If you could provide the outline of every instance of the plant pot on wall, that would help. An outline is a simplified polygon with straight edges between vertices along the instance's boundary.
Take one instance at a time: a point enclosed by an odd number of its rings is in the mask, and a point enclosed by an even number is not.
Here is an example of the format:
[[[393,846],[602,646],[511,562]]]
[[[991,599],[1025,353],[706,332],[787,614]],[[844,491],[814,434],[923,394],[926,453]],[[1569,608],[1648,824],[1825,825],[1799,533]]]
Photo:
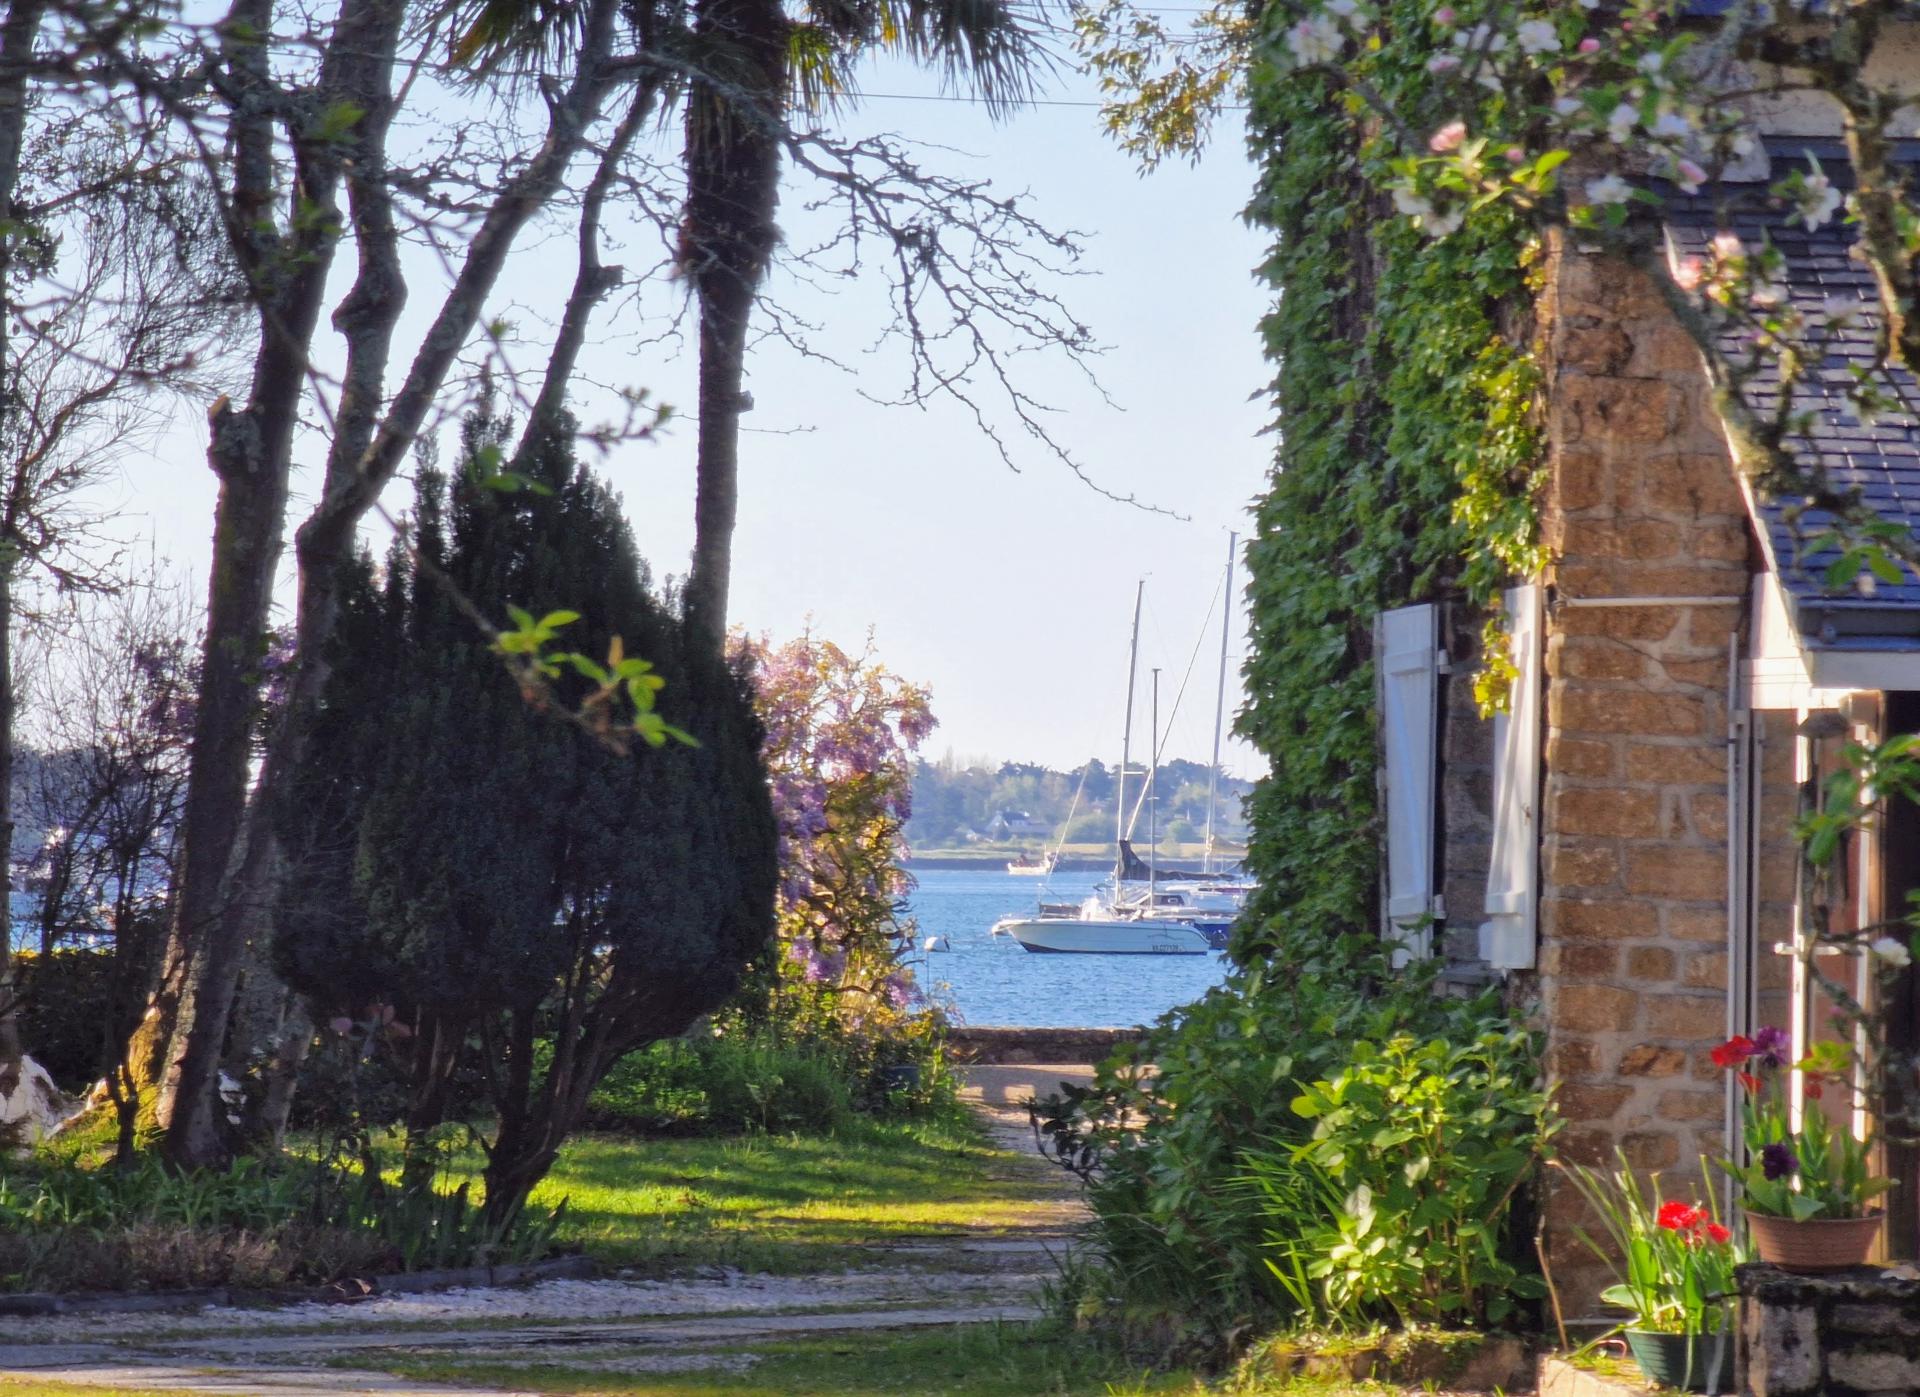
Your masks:
[[[1749,1212],[1745,1213],[1755,1252],[1760,1260],[1797,1274],[1822,1274],[1867,1264],[1885,1216],[1879,1212],[1857,1219],[1790,1219]]]
[[[1631,1353],[1649,1382],[1660,1387],[1699,1392],[1726,1392],[1732,1389],[1733,1347],[1730,1334],[1672,1334],[1629,1329],[1624,1333]]]

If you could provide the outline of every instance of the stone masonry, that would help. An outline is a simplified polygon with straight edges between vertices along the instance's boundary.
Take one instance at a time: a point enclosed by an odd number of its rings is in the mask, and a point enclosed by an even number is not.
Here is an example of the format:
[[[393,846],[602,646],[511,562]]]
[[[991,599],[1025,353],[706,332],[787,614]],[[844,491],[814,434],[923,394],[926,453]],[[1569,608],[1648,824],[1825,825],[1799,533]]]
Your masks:
[[[1861,1270],[1828,1277],[1793,1276],[1764,1265],[1742,1267],[1737,1376],[1739,1390],[1748,1397],[1910,1397],[1920,1390],[1920,1279],[1910,1267],[1888,1271]]]
[[[1549,467],[1542,523],[1554,560],[1548,622],[1539,985],[1550,1075],[1559,1083],[1563,1154],[1579,1163],[1610,1164],[1616,1146],[1636,1168],[1696,1173],[1699,1156],[1722,1148],[1723,1078],[1707,1056],[1725,1025],[1727,848],[1726,749],[1729,640],[1740,631],[1749,575],[1749,525],[1695,349],[1643,278],[1626,265],[1557,245],[1549,251],[1540,322],[1546,350]],[[1590,1304],[1597,1276],[1563,1227],[1578,1214],[1578,1199],[1565,1189],[1547,1205],[1557,1233],[1552,1256],[1570,1315]]]

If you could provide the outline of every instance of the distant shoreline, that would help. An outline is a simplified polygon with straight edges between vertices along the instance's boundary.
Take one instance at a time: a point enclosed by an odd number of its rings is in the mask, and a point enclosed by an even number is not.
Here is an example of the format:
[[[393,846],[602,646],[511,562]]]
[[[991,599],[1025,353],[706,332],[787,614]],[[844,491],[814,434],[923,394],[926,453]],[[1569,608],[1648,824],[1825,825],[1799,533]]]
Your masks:
[[[1037,857],[1037,851],[1013,849],[987,850],[947,850],[912,853],[904,863],[906,870],[1004,870],[1007,864],[1017,858],[1030,860]],[[1107,872],[1113,868],[1115,861],[1111,848],[1100,851],[1063,852],[1055,868],[1062,872]],[[1203,845],[1184,845],[1171,852],[1162,849],[1160,857],[1173,866],[1197,866],[1204,855]],[[1219,851],[1222,860],[1238,860],[1244,852],[1236,848],[1226,848]],[[1136,845],[1136,852],[1145,858],[1145,850]]]

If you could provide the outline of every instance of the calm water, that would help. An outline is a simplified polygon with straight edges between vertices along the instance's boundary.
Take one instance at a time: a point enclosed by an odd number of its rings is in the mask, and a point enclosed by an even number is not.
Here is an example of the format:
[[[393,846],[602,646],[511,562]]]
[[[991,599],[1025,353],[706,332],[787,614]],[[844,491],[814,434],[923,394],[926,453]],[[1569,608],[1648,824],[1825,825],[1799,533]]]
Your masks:
[[[1101,880],[1098,873],[1058,873],[1045,880],[993,871],[915,869],[918,886],[910,899],[910,913],[918,922],[921,942],[932,936],[946,936],[952,951],[916,955],[915,975],[934,998],[954,1008],[962,1022],[978,1026],[1102,1027],[1149,1023],[1168,1009],[1194,1000],[1225,977],[1226,963],[1222,956],[1037,955],[1026,952],[1012,938],[990,936],[990,927],[1003,916],[1032,913],[1043,882],[1049,901],[1078,902]]]

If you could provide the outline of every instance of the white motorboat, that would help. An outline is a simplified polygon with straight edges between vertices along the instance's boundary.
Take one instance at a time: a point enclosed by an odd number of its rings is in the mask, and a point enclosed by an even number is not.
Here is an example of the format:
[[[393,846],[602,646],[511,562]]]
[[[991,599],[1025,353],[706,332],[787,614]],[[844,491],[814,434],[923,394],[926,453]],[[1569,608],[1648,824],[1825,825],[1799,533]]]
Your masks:
[[[1053,872],[1057,864],[1059,856],[1056,851],[1039,854],[1031,863],[1024,855],[1006,863],[1006,871],[1011,875],[1030,876],[1045,876]]]
[[[1173,955],[1205,955],[1214,949],[1207,935],[1193,927],[1176,922],[1145,919],[1069,918],[1006,918],[997,928],[1012,936],[1026,951],[1038,953]]]

